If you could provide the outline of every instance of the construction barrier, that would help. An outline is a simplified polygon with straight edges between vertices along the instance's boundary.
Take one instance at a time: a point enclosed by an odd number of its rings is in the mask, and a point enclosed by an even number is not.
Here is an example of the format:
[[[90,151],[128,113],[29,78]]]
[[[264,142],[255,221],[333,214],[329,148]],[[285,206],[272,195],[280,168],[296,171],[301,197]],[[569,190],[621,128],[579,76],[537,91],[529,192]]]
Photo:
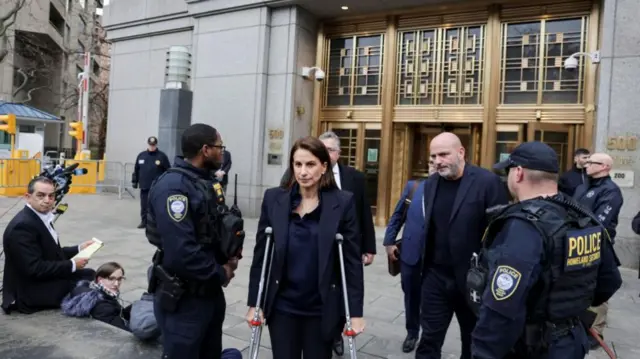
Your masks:
[[[0,159],[0,195],[7,196],[23,196],[27,191],[27,187],[31,179],[36,176],[41,172],[41,162],[37,159]]]
[[[65,167],[78,163],[78,169],[86,169],[86,174],[74,176],[72,185],[70,189],[69,193],[74,194],[94,194],[98,192],[116,192],[121,198],[123,185],[124,167],[123,163],[100,160],[65,160]]]

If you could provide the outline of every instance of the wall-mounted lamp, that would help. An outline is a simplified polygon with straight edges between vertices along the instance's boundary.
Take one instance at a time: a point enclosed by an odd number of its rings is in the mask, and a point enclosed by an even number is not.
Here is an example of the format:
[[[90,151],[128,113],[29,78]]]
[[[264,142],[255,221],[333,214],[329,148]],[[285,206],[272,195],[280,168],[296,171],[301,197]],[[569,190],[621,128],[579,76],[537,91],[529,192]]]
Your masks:
[[[167,54],[165,77],[165,88],[184,89],[188,89],[191,69],[191,55],[187,47],[181,46],[171,46]]]

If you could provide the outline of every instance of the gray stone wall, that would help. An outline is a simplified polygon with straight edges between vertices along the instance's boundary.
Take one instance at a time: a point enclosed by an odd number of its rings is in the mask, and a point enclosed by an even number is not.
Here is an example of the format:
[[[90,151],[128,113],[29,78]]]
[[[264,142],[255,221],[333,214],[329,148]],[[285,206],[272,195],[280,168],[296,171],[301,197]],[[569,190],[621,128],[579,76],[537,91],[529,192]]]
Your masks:
[[[640,172],[640,146],[615,146],[612,140],[620,138],[626,140],[640,137],[640,35],[640,21],[640,2],[636,0],[604,0],[601,27],[601,50],[602,60],[599,66],[597,120],[595,151],[608,153],[615,159],[614,170],[625,175],[627,184],[621,188],[624,196],[624,204],[620,214],[615,248],[624,266],[637,269],[640,252],[640,237],[631,231],[631,220],[640,210],[640,185],[636,178],[631,186],[629,177]]]

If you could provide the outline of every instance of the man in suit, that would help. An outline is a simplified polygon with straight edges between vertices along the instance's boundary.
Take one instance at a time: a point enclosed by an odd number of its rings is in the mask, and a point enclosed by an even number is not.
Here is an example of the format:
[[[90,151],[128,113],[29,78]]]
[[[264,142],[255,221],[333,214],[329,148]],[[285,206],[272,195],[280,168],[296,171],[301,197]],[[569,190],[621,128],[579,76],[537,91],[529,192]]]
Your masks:
[[[424,195],[424,181],[409,181],[405,187],[387,226],[383,244],[386,248],[387,254],[393,261],[400,260],[401,287],[404,293],[405,318],[407,333],[402,349],[406,353],[411,352],[415,347],[419,336],[420,326],[421,277],[422,272],[421,255],[424,249],[424,208],[422,199]],[[396,237],[404,224],[404,229],[402,235],[402,247],[397,247],[396,242]]]
[[[370,204],[366,195],[366,183],[364,174],[354,168],[338,163],[341,151],[339,137],[333,132],[326,132],[318,137],[325,145],[330,155],[332,169],[336,181],[339,188],[353,193],[356,204],[356,209],[361,237],[361,248],[363,265],[368,266],[373,262],[376,251],[375,232]],[[342,331],[344,324],[344,319],[342,325],[337,329],[336,340],[334,346],[334,350],[337,355],[344,355],[344,342],[342,336]],[[288,183],[291,173],[287,170],[281,180],[281,185]]]
[[[232,164],[231,155],[229,151],[225,149],[223,153],[223,161],[221,167],[214,174],[216,178],[220,182],[222,186],[224,191],[226,192],[227,187],[229,179],[229,174]]]
[[[94,280],[95,271],[85,268],[89,259],[72,258],[80,251],[92,244],[92,240],[85,242],[79,246],[67,247],[60,247],[59,237],[52,224],[54,217],[52,210],[55,203],[55,190],[53,181],[44,177],[36,177],[29,182],[25,198],[27,203],[23,209],[10,221],[5,230],[3,238],[3,244],[5,252],[5,262],[3,280],[4,285],[2,307],[7,314],[14,310],[27,314],[46,309],[59,308],[63,298],[75,285],[78,280]]]
[[[433,161],[437,172],[426,180],[424,188],[425,224],[424,232],[425,242],[423,255],[421,320],[422,334],[416,352],[416,359],[440,358],[442,346],[454,312],[460,326],[462,346],[462,359],[471,359],[471,333],[477,320],[466,304],[466,276],[473,253],[479,250],[482,236],[488,221],[485,212],[490,207],[508,203],[508,197],[503,184],[497,175],[487,170],[465,163],[465,150],[457,136],[446,131],[435,137],[430,143],[430,157]]]

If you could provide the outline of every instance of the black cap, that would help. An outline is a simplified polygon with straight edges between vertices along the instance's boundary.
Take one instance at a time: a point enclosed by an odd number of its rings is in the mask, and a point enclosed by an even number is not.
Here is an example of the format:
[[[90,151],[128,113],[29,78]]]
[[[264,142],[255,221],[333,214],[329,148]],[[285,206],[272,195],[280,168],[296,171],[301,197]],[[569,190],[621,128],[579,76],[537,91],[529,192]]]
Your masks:
[[[556,153],[551,147],[544,143],[536,141],[534,142],[526,142],[521,144],[514,149],[507,159],[498,163],[492,167],[496,170],[504,170],[511,167],[515,167],[519,166],[524,168],[551,173],[558,173],[559,171],[558,157]]]
[[[150,137],[149,137],[147,141],[148,145],[157,145],[158,141],[156,137],[152,136]]]

